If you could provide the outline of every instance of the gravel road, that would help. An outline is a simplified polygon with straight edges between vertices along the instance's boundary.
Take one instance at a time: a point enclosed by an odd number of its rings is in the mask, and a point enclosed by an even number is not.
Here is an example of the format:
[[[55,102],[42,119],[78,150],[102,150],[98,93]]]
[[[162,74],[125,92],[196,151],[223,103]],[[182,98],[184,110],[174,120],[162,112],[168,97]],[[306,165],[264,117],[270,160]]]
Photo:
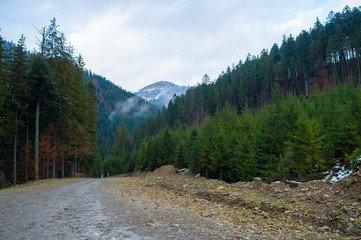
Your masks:
[[[146,236],[142,236],[130,231],[126,227],[119,224],[122,216],[118,217],[113,209],[109,209],[104,203],[105,196],[102,193],[102,184],[108,180],[94,179],[86,179],[57,184],[34,186],[27,186],[20,189],[4,190],[0,192],[0,239],[153,239]]]
[[[74,179],[76,180],[61,181],[51,184],[40,184],[2,190],[0,192],[0,239],[209,239],[213,238],[205,233],[200,233],[191,229],[181,229],[182,219],[177,222],[172,212],[155,213],[163,216],[156,222],[146,214],[144,208],[132,201],[113,196],[107,189],[112,183],[114,179]]]

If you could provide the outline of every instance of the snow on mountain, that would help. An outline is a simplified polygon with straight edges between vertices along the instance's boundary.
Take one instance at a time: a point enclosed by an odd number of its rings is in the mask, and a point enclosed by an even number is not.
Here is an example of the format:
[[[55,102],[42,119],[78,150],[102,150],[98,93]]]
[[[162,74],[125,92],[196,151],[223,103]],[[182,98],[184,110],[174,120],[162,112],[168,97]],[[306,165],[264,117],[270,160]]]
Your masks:
[[[160,81],[147,86],[141,89],[137,92],[135,94],[140,97],[155,105],[159,107],[168,106],[169,101],[171,100],[174,95],[179,96],[185,93],[188,88],[189,87],[183,86],[179,86],[173,83],[165,81]]]

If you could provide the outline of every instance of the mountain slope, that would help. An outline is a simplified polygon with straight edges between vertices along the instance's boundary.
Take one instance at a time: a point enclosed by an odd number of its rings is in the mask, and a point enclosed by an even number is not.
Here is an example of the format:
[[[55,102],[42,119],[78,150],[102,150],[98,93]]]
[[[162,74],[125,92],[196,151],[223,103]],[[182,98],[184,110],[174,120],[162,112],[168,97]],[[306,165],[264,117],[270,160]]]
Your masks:
[[[130,132],[144,120],[148,118],[151,115],[155,115],[157,108],[134,94],[123,89],[115,85],[115,84],[101,76],[94,74],[89,71],[85,71],[84,76],[85,78],[93,83],[96,89],[97,101],[97,112],[98,116],[97,127],[97,139],[98,145],[103,147],[107,152],[112,148],[114,141],[114,136],[117,125],[124,124]]]
[[[137,92],[135,94],[140,97],[155,105],[159,107],[167,106],[169,102],[172,98],[174,95],[179,96],[183,94],[187,91],[188,87],[184,86],[180,86],[170,82],[164,81],[160,81],[147,86],[141,89]]]

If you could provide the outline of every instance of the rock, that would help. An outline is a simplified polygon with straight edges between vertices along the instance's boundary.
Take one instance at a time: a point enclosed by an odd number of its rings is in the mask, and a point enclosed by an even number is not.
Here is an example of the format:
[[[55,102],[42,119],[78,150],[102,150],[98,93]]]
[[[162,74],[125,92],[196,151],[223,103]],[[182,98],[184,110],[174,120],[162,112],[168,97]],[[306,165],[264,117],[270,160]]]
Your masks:
[[[253,188],[259,190],[263,188],[264,186],[264,182],[263,184],[262,178],[258,177],[255,177],[253,180]]]
[[[266,212],[262,211],[260,214],[266,219],[270,218],[269,217],[269,214]]]
[[[216,213],[216,211],[215,213],[212,209],[211,211],[209,211],[202,216],[207,217],[213,217]]]
[[[355,179],[351,178],[345,178],[345,187],[348,188],[350,187],[356,182]]]
[[[355,229],[354,225],[350,224],[344,229],[344,232],[348,234],[352,234],[354,231],[354,227]]]
[[[224,186],[220,186],[216,189],[218,190],[222,190],[226,188]]]
[[[329,232],[330,231],[330,227],[326,226],[322,226],[324,227],[321,227],[318,229],[324,232]]]
[[[286,189],[286,185],[283,183],[279,181],[275,182],[274,182],[270,184],[270,188],[271,188],[273,192],[278,193],[283,193]]]

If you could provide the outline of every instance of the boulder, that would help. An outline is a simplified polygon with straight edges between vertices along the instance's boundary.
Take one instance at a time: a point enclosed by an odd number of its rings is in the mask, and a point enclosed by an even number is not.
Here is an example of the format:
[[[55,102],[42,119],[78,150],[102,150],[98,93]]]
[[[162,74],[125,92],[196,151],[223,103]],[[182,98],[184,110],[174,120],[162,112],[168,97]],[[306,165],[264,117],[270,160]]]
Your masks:
[[[270,187],[273,192],[277,193],[281,193],[285,192],[286,188],[286,186],[283,182],[277,181],[278,182],[274,182],[270,184]]]
[[[264,182],[263,184],[262,178],[258,177],[254,177],[253,182],[253,188],[259,190],[263,189],[266,184]]]

